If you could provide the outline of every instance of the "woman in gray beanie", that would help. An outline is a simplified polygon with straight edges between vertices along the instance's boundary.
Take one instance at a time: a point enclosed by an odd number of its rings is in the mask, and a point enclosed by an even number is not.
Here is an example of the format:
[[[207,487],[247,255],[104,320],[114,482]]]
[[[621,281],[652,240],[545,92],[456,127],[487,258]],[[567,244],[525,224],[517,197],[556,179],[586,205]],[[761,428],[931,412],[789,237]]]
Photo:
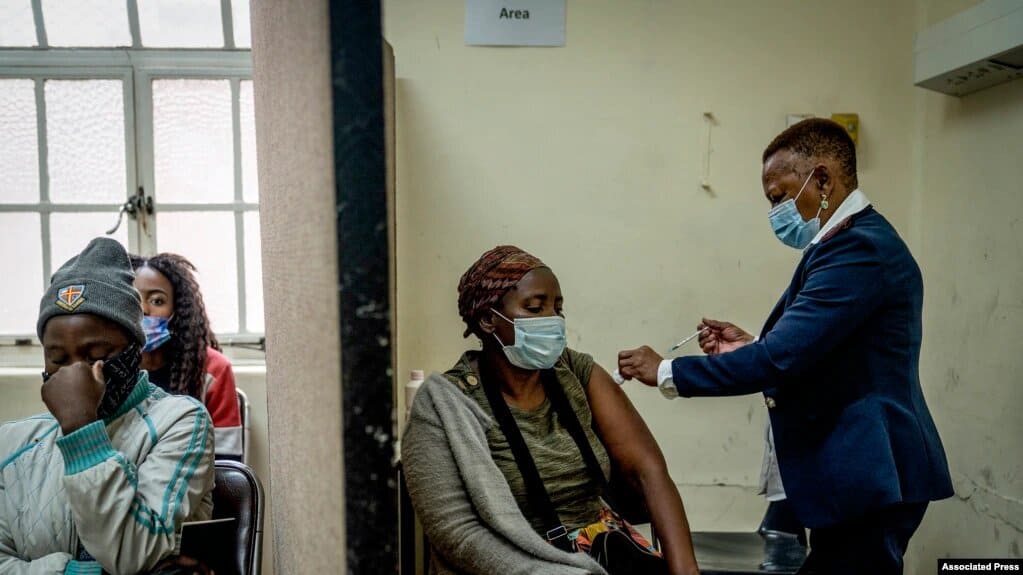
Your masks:
[[[41,301],[37,332],[44,348],[45,366],[41,396],[50,413],[0,425],[0,492],[6,494],[0,508],[0,572],[111,573],[139,573],[151,569],[173,553],[181,522],[210,519],[212,508],[213,466],[213,430],[207,411],[195,399],[168,395],[151,384],[139,364],[144,336],[141,325],[142,309],[138,293],[132,286],[133,274],[125,248],[110,238],[97,238],[56,272]]]

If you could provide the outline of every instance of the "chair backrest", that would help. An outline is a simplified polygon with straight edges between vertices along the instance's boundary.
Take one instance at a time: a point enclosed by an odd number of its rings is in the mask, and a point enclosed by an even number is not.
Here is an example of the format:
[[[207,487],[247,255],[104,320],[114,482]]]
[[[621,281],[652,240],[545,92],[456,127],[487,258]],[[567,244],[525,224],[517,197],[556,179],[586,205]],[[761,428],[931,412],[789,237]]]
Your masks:
[[[215,485],[213,493],[213,519],[234,518],[223,531],[218,531],[214,541],[204,542],[201,558],[219,575],[260,575],[262,554],[264,494],[262,486],[252,469],[240,462],[218,459],[215,463]]]
[[[237,397],[241,422],[242,432],[242,452],[241,461],[246,464],[249,462],[247,456],[249,448],[250,432],[250,406],[248,398],[244,391],[236,388]]]

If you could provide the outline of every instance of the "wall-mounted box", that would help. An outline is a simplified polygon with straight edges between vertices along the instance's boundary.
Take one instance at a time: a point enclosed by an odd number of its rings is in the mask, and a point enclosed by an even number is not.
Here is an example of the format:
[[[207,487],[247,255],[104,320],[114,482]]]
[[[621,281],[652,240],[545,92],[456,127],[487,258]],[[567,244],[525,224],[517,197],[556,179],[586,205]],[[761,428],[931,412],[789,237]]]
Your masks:
[[[1023,0],[987,0],[916,34],[914,52],[914,82],[917,86],[956,96],[961,96],[991,87],[1023,76]]]

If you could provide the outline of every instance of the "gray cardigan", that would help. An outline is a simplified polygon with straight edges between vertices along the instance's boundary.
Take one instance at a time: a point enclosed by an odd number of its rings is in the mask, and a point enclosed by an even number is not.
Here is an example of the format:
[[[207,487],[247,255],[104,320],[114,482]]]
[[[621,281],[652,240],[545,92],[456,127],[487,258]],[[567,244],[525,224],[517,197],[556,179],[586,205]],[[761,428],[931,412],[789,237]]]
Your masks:
[[[433,548],[431,570],[435,574],[543,574],[561,575],[605,574],[604,570],[585,553],[565,553],[549,544],[535,532],[521,512],[503,475],[492,459],[485,432],[496,423],[469,397],[454,384],[435,372],[429,376],[416,395],[402,442],[402,459],[409,492],[415,509]]]

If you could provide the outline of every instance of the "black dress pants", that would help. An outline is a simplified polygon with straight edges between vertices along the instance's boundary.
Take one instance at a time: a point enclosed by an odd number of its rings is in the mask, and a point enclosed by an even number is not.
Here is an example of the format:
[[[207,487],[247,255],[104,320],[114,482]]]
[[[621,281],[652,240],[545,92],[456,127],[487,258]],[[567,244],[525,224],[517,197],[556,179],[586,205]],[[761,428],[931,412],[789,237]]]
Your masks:
[[[923,519],[928,502],[898,504],[886,507],[859,518],[824,528],[810,529],[810,554],[797,575],[901,575],[903,571],[903,557],[911,537]]]

